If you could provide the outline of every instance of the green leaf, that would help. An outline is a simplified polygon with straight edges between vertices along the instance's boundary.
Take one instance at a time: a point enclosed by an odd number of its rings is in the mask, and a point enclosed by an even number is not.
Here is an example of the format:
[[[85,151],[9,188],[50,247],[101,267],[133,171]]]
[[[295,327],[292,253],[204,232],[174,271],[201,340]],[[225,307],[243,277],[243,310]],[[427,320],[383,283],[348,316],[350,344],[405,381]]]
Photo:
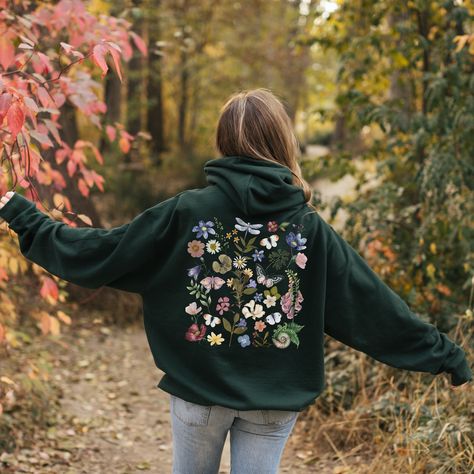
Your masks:
[[[291,342],[293,342],[298,348],[299,344],[299,339],[296,333],[293,331],[288,330],[288,334]]]
[[[240,314],[238,312],[236,313],[235,314],[233,319],[234,323],[238,322],[240,318]]]
[[[256,292],[256,288],[252,287],[248,287],[250,288],[246,288],[243,290],[243,294],[248,295],[250,295]]]
[[[250,246],[255,242],[256,238],[257,237],[252,237],[254,238],[249,239],[248,244],[248,246]]]
[[[234,333],[237,334],[241,334],[245,332],[247,328],[245,327],[238,327],[234,329]]]
[[[288,329],[295,332],[296,333],[300,331],[304,326],[302,325],[300,325],[294,322],[289,322],[287,326]]]
[[[222,321],[223,325],[225,330],[229,332],[232,332],[232,327],[230,323],[227,319],[223,318]]]

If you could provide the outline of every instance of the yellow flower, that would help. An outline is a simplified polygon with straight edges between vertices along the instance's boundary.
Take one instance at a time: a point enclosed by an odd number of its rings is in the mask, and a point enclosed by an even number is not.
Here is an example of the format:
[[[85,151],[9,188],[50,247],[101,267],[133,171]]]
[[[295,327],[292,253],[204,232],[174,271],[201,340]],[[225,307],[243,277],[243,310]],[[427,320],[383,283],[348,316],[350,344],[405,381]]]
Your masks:
[[[233,234],[237,234],[237,230],[235,229],[233,229],[232,232]]]
[[[234,242],[239,242],[239,238],[238,237],[234,237],[233,241],[234,239]]]
[[[227,233],[226,234],[226,238],[230,239],[232,236],[233,235],[229,232]]]
[[[217,336],[214,332],[211,332],[211,334],[207,336],[207,340],[210,344],[211,346],[215,344],[218,345],[220,345],[224,340],[221,333],[220,332]]]
[[[227,286],[232,287],[233,283],[233,279],[232,278],[228,278],[226,284],[227,282]]]
[[[253,276],[253,272],[252,269],[248,268],[247,268],[242,272],[245,274],[250,278]]]

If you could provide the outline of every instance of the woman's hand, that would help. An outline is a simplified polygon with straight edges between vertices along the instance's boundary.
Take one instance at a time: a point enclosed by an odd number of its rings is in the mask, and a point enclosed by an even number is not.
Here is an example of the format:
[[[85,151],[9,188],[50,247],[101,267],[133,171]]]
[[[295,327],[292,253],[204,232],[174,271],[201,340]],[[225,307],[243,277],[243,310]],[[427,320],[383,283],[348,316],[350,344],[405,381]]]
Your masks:
[[[13,195],[14,193],[14,191],[8,191],[0,200],[0,209],[8,202]]]
[[[470,381],[468,381],[460,385],[456,386],[451,385],[451,389],[457,391],[464,391],[468,390],[468,389],[470,385]]]

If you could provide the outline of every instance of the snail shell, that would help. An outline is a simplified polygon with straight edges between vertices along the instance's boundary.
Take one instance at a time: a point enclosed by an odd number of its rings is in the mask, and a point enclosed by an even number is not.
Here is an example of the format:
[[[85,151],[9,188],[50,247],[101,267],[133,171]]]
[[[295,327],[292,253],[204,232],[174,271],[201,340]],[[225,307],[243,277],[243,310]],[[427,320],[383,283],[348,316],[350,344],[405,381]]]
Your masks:
[[[289,336],[288,333],[284,332],[280,332],[277,338],[273,338],[272,340],[274,344],[277,348],[283,349],[288,347],[291,341]]]

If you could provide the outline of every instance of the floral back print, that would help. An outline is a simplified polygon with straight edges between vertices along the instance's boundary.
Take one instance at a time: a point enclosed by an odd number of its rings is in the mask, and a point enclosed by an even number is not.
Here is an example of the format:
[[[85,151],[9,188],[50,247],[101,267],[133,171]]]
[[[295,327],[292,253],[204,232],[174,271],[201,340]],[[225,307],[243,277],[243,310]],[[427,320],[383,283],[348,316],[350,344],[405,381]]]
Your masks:
[[[308,259],[304,252],[306,240],[303,224],[272,221],[249,223],[236,216],[233,228],[225,228],[219,218],[201,219],[192,227],[187,247],[191,265],[187,269],[187,274],[190,279],[187,288],[190,298],[183,310],[190,325],[184,335],[188,342],[224,347],[237,344],[242,348],[252,347],[285,349],[292,345],[299,347],[299,333],[305,326],[298,323],[298,315],[302,308],[304,298],[299,288],[300,274],[305,268]]]

